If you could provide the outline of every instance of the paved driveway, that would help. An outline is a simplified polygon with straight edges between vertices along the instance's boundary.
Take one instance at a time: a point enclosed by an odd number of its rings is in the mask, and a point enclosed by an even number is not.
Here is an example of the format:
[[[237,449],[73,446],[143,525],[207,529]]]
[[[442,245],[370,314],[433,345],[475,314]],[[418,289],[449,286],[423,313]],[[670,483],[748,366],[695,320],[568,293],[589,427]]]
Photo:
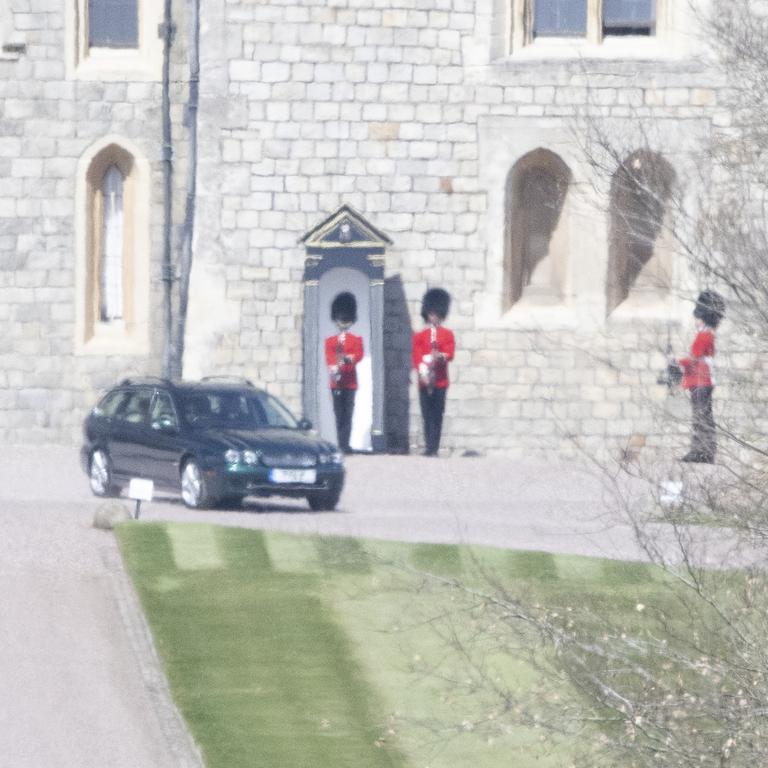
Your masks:
[[[91,496],[74,447],[0,448],[0,590],[4,597],[0,614],[0,687],[0,768],[159,768],[197,765],[199,760],[171,703],[134,594],[121,567],[114,536],[90,527],[98,501]],[[627,558],[643,558],[629,527],[616,522],[604,490],[603,478],[569,465],[556,465],[496,458],[433,458],[398,456],[354,456],[348,460],[348,482],[337,512],[311,514],[304,503],[285,500],[248,501],[237,511],[190,511],[170,495],[142,505],[142,520],[192,521],[297,532],[316,532],[429,542],[457,542]],[[723,557],[725,538],[716,536],[707,543],[716,558]],[[640,502],[645,491],[627,486],[629,496]]]
[[[0,768],[190,768],[202,764],[171,702],[132,588],[124,574],[113,534],[91,528],[94,504],[87,496],[72,450],[57,448],[15,449],[1,448],[0,457],[0,648]]]

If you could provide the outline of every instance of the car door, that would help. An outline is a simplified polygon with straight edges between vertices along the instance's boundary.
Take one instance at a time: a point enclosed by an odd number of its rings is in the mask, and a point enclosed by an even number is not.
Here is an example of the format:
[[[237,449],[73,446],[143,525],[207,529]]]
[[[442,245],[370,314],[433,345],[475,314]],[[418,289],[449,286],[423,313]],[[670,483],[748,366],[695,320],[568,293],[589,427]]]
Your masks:
[[[155,393],[150,406],[149,419],[149,428],[146,434],[142,459],[145,469],[142,476],[154,479],[157,484],[170,489],[177,490],[179,486],[179,463],[182,453],[184,441],[180,432],[180,421],[178,412],[171,394],[167,390],[158,389]]]
[[[114,416],[121,408],[130,393],[123,389],[116,389],[107,393],[92,410],[86,419],[85,431],[87,444],[89,448],[97,447],[109,449],[111,441]]]
[[[151,387],[137,387],[129,390],[128,395],[112,419],[111,438],[109,449],[112,460],[113,469],[116,474],[126,477],[143,477],[153,479],[151,474],[146,474],[147,462],[143,456],[149,428],[148,417],[153,391]]]

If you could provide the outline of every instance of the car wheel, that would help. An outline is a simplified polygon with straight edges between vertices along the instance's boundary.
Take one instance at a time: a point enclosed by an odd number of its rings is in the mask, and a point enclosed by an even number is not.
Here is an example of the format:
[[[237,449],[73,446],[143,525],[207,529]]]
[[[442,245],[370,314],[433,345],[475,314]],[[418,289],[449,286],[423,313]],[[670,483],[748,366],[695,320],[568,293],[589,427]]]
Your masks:
[[[340,485],[333,485],[326,490],[311,492],[307,494],[307,500],[310,508],[314,511],[333,511],[337,505],[340,498],[342,489]]]
[[[181,473],[181,493],[183,501],[187,507],[200,509],[210,507],[213,501],[210,494],[203,474],[197,463],[193,460],[190,460],[185,463]]]
[[[114,484],[112,475],[111,462],[109,457],[105,450],[98,449],[93,452],[90,459],[89,480],[90,486],[94,495],[102,497],[117,496],[120,491],[119,487]]]

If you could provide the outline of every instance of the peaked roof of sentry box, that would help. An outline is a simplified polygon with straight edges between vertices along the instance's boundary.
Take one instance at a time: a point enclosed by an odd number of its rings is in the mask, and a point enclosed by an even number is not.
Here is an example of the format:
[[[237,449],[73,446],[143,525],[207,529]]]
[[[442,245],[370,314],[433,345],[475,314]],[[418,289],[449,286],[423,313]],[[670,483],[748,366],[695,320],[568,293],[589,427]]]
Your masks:
[[[345,204],[336,211],[300,238],[299,243],[303,243],[308,247],[312,246],[329,247],[381,247],[392,244],[392,240],[385,234],[370,223],[349,205]]]

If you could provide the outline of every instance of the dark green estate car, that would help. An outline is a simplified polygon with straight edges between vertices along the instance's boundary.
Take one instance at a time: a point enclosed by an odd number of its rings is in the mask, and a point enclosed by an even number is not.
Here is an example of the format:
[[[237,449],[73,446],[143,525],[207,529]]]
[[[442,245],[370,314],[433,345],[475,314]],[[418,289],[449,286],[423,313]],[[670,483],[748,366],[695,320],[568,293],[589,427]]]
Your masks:
[[[84,426],[85,439],[81,451],[81,463],[90,480],[91,490],[98,496],[116,495],[133,478],[151,479],[157,488],[180,493],[185,504],[194,509],[241,502],[244,497],[279,495],[306,498],[312,510],[333,510],[338,502],[345,478],[342,457],[336,446],[309,433],[310,423],[296,420],[279,400],[247,382],[233,383],[219,379],[205,379],[198,383],[172,383],[163,379],[125,380],[107,393],[87,417]]]

